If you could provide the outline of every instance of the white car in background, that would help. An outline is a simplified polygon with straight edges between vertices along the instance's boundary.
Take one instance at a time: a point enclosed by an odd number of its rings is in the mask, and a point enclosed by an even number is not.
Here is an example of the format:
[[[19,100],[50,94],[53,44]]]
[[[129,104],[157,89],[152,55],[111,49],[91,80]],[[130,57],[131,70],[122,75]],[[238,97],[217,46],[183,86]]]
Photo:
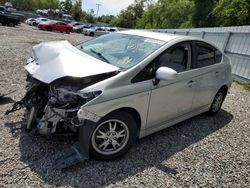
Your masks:
[[[101,27],[92,27],[88,29],[84,29],[83,31],[83,35],[84,34],[88,36],[99,36],[107,34],[114,32],[117,32],[118,30],[118,28]]]
[[[38,26],[41,22],[46,22],[51,20],[47,18],[36,18],[32,25],[34,26]]]
[[[33,22],[35,22],[35,18],[29,18],[24,22],[29,25],[33,25]]]

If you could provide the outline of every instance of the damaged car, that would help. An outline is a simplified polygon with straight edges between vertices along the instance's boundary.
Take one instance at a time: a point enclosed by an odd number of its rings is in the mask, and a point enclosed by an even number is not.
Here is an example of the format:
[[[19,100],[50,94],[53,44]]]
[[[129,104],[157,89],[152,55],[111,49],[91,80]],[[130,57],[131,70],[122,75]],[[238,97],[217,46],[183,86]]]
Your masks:
[[[230,61],[224,53],[215,46],[198,38],[146,31],[130,30],[105,35],[79,44],[75,46],[66,41],[41,43],[33,47],[32,56],[25,67],[28,73],[27,82],[27,92],[25,96],[20,102],[15,104],[12,111],[25,107],[28,113],[27,130],[35,130],[42,135],[51,135],[61,130],[73,132],[79,135],[78,141],[69,152],[59,160],[58,165],[64,167],[86,159],[90,157],[102,160],[108,160],[116,158],[126,153],[136,140],[192,117],[205,112],[214,115],[218,113],[225,98],[232,81]]]

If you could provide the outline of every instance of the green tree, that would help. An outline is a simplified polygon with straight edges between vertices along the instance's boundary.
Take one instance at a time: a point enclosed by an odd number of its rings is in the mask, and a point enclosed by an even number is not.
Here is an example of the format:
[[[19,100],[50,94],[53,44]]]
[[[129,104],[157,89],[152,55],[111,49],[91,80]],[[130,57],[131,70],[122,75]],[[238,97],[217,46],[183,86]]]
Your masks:
[[[15,8],[22,10],[30,10],[43,9],[47,9],[51,8],[52,9],[56,9],[60,8],[60,1],[58,0],[10,0],[14,7]]]
[[[137,27],[142,28],[172,28],[189,27],[192,25],[191,20],[194,5],[192,0],[159,0],[157,3],[150,5],[146,11],[145,10],[141,18],[142,19],[139,19],[137,23]]]
[[[111,15],[103,15],[97,18],[98,23],[99,22],[101,22],[109,24],[111,23],[111,21],[115,19],[115,16]]]
[[[70,13],[73,6],[73,4],[72,0],[63,0],[65,1],[61,1],[61,7],[68,13]]]
[[[96,21],[96,19],[93,15],[93,14],[85,12],[84,10],[82,13],[82,19],[80,20],[90,23],[95,23]]]
[[[74,4],[72,6],[70,10],[70,12],[74,20],[79,21],[82,19],[82,13],[83,15],[81,7],[81,2],[80,0],[76,0]]]
[[[0,5],[5,5],[3,4],[7,1],[5,0],[0,0]]]
[[[230,26],[249,25],[250,23],[250,1],[248,0],[218,0],[213,10],[213,15],[216,19],[216,25],[219,26]]]
[[[194,12],[192,18],[192,22],[194,27],[208,27],[213,26],[215,25],[215,21],[214,17],[212,13],[215,3],[215,1],[213,0],[193,0],[194,2]]]
[[[117,27],[131,28],[135,28],[136,26],[137,21],[140,19],[143,13],[144,9],[144,3],[147,1],[143,0],[136,0],[133,4],[129,5],[126,9],[121,11],[117,18],[111,21],[112,25],[119,26]]]

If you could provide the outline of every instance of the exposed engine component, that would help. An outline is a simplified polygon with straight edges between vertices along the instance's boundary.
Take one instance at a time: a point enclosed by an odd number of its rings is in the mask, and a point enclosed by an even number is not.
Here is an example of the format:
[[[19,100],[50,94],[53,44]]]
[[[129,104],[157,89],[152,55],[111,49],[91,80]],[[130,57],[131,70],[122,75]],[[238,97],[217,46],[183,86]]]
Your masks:
[[[96,97],[100,95],[103,91],[97,91],[86,93],[80,93],[79,90],[97,82],[115,75],[116,73],[107,73],[93,76],[85,78],[77,78],[65,77],[57,80],[49,84],[44,83],[35,79],[28,75],[27,80],[28,81],[27,88],[27,92],[24,98],[17,104],[18,109],[22,107],[26,107],[27,111],[28,118],[27,125],[27,129],[30,130],[33,128],[36,128],[40,134],[52,134],[56,132],[58,127],[66,130],[70,129],[71,131],[76,132],[81,123],[77,117],[77,113],[81,106]]]

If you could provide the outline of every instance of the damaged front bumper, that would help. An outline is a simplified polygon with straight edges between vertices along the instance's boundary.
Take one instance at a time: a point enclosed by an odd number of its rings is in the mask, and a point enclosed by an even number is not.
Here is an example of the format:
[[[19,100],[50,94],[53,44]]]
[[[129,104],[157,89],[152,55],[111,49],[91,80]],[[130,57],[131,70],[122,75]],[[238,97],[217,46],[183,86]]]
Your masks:
[[[71,119],[71,124],[78,128],[78,141],[60,157],[56,160],[53,166],[54,169],[63,169],[84,161],[89,159],[89,148],[90,144],[91,136],[95,128],[97,123],[101,118],[101,117],[93,113],[88,111],[82,108],[77,112],[77,117]],[[69,111],[70,112],[77,110],[70,109],[72,110],[65,110],[51,107],[47,106],[45,109],[45,115],[40,121],[37,128],[38,128],[40,134],[48,134],[52,133],[56,131],[56,127],[60,121],[66,121],[65,117]]]
[[[55,133],[57,126],[60,122],[67,122],[67,120],[70,124],[72,128],[73,125],[76,129],[77,128],[84,124],[84,122],[90,122],[97,123],[101,118],[101,117],[92,112],[88,111],[83,108],[79,109],[63,109],[55,108],[48,106],[46,106],[44,115],[37,125],[37,128],[40,134],[50,134]],[[74,113],[77,112],[77,116],[75,116],[72,118],[67,117],[68,112],[69,113]]]
[[[75,143],[69,150],[65,152],[63,156],[62,156],[57,159],[56,160],[53,166],[54,169],[63,169],[71,166],[89,159],[89,148],[91,136],[96,126],[96,123],[89,120],[84,120],[83,124],[79,127],[79,133],[78,142]]]
[[[64,121],[64,123],[68,122],[78,130],[78,141],[61,156],[54,161],[53,168],[56,169],[63,169],[84,161],[89,159],[89,148],[90,144],[91,136],[95,128],[97,123],[101,118],[101,117],[93,113],[88,111],[83,108],[73,109],[61,109],[57,108],[47,105],[44,110],[44,114],[43,116],[35,128],[37,129],[38,133],[47,135],[55,132],[59,123]],[[31,125],[35,118],[37,109],[33,107],[29,110],[30,112],[27,124],[27,129],[31,129],[32,127]],[[6,112],[6,114],[13,112],[25,107],[25,98],[20,101],[14,104],[12,109]],[[78,115],[73,117],[66,117],[71,113]]]
[[[81,108],[77,113],[77,121],[72,122],[75,119],[71,119],[71,123],[75,125],[78,129],[78,141],[68,150],[62,156],[57,159],[56,160],[53,166],[54,169],[63,169],[84,161],[89,159],[89,148],[90,144],[91,136],[95,128],[97,123],[101,118],[101,117],[93,113],[88,111],[83,108]],[[46,111],[44,116],[49,117],[47,120],[47,123],[44,122],[38,125],[39,126],[40,133],[43,133],[48,134],[48,132],[52,132],[55,131],[57,123],[65,120],[64,118],[67,113],[67,110],[58,109],[56,108],[46,107]],[[48,127],[48,126],[50,122],[51,122],[53,126],[52,127]]]

